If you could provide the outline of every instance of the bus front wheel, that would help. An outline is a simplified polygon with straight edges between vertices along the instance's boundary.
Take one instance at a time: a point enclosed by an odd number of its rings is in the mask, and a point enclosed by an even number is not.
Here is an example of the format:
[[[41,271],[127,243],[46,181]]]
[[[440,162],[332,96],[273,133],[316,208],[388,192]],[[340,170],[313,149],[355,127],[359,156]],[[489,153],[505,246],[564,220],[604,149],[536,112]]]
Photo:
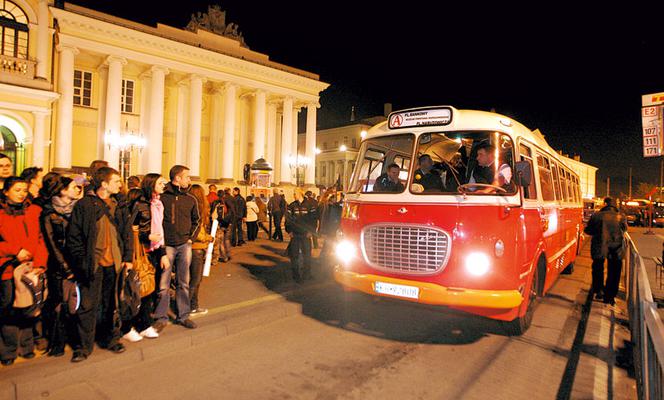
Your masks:
[[[519,336],[526,332],[531,325],[538,294],[538,289],[540,268],[535,268],[527,294],[528,296],[525,314],[511,321],[503,322],[505,333],[509,336]]]

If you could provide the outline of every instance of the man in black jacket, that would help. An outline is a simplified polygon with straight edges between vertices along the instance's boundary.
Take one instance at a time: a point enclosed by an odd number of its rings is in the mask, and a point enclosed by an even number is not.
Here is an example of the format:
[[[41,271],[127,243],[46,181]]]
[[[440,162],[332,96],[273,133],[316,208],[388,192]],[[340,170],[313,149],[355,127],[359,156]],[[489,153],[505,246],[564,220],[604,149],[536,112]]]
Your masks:
[[[282,219],[286,211],[286,203],[284,197],[278,193],[278,189],[273,189],[273,195],[268,202],[267,208],[269,213],[271,214],[274,225],[275,231],[272,237],[273,240],[283,242],[283,234],[281,229]]]
[[[233,246],[240,246],[246,242],[243,239],[243,223],[246,219],[247,213],[246,200],[241,196],[239,187],[235,187],[233,190],[233,195],[235,202],[235,225],[232,229],[232,236],[231,241]]]
[[[312,220],[315,220],[317,213],[317,207],[312,204],[308,205],[304,199],[304,195],[301,189],[297,188],[294,192],[294,201],[288,205],[285,227],[291,238],[288,248],[288,253],[291,260],[291,266],[294,280],[299,283],[304,279],[310,278],[311,274],[311,248]],[[303,258],[303,268],[301,271],[298,265],[298,256],[301,251]]]
[[[600,211],[592,215],[584,231],[587,235],[592,235],[591,247],[592,267],[592,290],[598,300],[603,297],[605,303],[615,304],[614,298],[617,294],[622,265],[622,259],[624,255],[623,240],[624,233],[628,228],[624,217],[615,206],[612,198],[608,197],[604,199],[605,206]],[[606,285],[604,285],[604,259],[608,260]]]
[[[176,289],[177,317],[176,322],[189,329],[196,328],[196,324],[190,319],[190,298],[189,294],[190,266],[192,258],[192,244],[202,226],[196,198],[187,192],[191,182],[189,174],[189,168],[181,165],[174,165],[169,172],[170,182],[161,196],[161,200],[164,206],[164,215],[163,224],[165,239],[166,251],[169,261],[169,268],[160,271],[158,299],[154,317],[156,321],[154,326],[157,331],[161,331],[167,325],[170,299],[168,291],[170,287],[171,271],[174,267],[177,282]]]
[[[119,341],[121,336],[117,306],[117,286],[118,276],[123,266],[132,269],[133,248],[131,226],[127,205],[118,202],[115,198],[123,184],[119,172],[109,167],[102,167],[93,173],[92,188],[74,207],[67,240],[67,248],[72,258],[72,269],[80,286],[80,307],[78,311],[77,325],[81,343],[74,351],[72,362],[84,361],[93,351],[95,336],[99,341],[99,345],[115,353],[122,353],[126,349]],[[97,315],[101,311],[101,323],[96,327]]]

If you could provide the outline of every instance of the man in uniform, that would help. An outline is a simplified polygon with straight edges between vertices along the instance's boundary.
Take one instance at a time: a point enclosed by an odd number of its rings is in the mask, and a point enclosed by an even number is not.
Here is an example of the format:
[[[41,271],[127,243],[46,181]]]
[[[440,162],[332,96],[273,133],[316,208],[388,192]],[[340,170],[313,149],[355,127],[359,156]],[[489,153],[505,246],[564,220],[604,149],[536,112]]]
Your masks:
[[[376,180],[373,190],[375,192],[401,192],[404,190],[404,186],[399,180],[399,176],[400,168],[397,164],[393,163],[387,167],[387,171],[379,176]]]
[[[501,164],[496,170],[494,165],[496,161],[495,153],[496,147],[487,141],[483,141],[476,147],[477,153],[476,159],[477,163],[470,176],[468,183],[486,184],[501,187],[507,189],[510,183],[512,176],[512,171],[509,165],[505,163]],[[496,189],[488,187],[482,189],[478,189],[475,193],[494,193]]]
[[[443,183],[441,179],[439,171],[433,169],[433,161],[430,155],[426,154],[422,154],[418,159],[419,167],[415,172],[413,183],[420,184],[423,188],[425,192],[439,192],[443,191]]]
[[[317,208],[308,206],[304,203],[304,195],[301,189],[295,189],[294,194],[295,201],[288,205],[286,216],[286,231],[291,235],[291,239],[288,249],[288,253],[291,260],[291,266],[294,280],[300,284],[304,279],[310,278],[311,260],[311,243],[310,239],[311,231],[311,221],[316,219],[317,213]],[[298,255],[301,250],[304,264],[302,272],[298,267]]]

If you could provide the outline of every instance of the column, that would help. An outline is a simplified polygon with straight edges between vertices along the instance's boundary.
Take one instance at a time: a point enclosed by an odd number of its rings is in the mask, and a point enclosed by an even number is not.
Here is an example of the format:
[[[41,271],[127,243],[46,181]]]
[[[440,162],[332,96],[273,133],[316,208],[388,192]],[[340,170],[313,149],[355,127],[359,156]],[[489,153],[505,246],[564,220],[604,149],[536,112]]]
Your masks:
[[[222,158],[222,163],[221,178],[222,182],[233,182],[234,150],[235,122],[237,85],[229,82],[224,85],[224,128],[222,152],[224,155]]]
[[[309,103],[307,107],[306,135],[305,142],[305,155],[311,162],[305,173],[305,185],[309,186],[311,185],[315,185],[316,169],[316,156],[315,152],[316,144],[316,120],[317,104]]]
[[[162,167],[163,132],[164,116],[164,106],[165,76],[170,72],[167,68],[160,66],[154,66],[151,68],[150,91],[150,97],[149,102],[150,106],[149,119],[149,128],[148,132],[146,153],[147,159],[147,172],[154,173],[162,173]]]
[[[289,165],[289,157],[294,157],[297,155],[292,152],[292,144],[293,114],[293,99],[289,97],[283,98],[283,110],[281,158],[280,185],[285,184],[291,184],[291,171]]]
[[[187,140],[186,136],[187,128],[187,99],[188,89],[186,80],[178,82],[177,113],[175,145],[175,164],[182,165],[186,164],[187,146]]]
[[[49,38],[49,19],[48,0],[39,0],[38,9],[37,46],[37,56],[36,77],[49,80],[48,67],[49,51],[49,44],[51,41]]]
[[[141,82],[140,89],[141,96],[140,97],[139,134],[147,138],[149,136],[150,128],[149,130],[150,122],[150,106],[151,84],[152,74],[148,71],[147,71],[138,76]],[[149,147],[144,149],[143,149],[138,161],[138,173],[144,175],[150,172],[149,163]]]
[[[299,155],[298,150],[298,114],[300,109],[299,106],[295,106],[295,107],[292,112],[293,114],[292,119],[292,123],[293,125],[291,135],[292,133],[292,140],[291,144],[292,148],[292,152],[294,156],[298,156]]]
[[[204,78],[194,74],[190,76],[189,120],[188,151],[188,165],[192,177],[200,177],[200,158],[201,136],[202,99],[202,93]]]
[[[68,46],[58,45],[57,49],[60,54],[59,66],[58,89],[61,95],[58,101],[58,117],[57,132],[55,140],[55,158],[54,167],[60,169],[71,169],[72,145],[73,111],[73,98],[74,88],[73,84],[74,76],[74,58],[79,52],[77,48]]]
[[[106,132],[105,127],[106,101],[107,97],[106,95],[108,78],[108,65],[102,64],[97,68],[98,76],[98,101],[97,120],[98,124],[97,131],[97,145],[94,159],[104,159],[105,136]]]
[[[122,132],[121,121],[121,102],[122,80],[122,74],[123,66],[127,64],[126,59],[116,56],[109,56],[106,60],[108,67],[108,78],[107,95],[105,119],[105,130],[107,135],[119,136]],[[104,149],[104,159],[109,162],[109,166],[119,169],[119,150],[116,146],[105,144]]]
[[[267,110],[267,149],[265,157],[268,162],[272,164],[273,168],[276,168],[276,148],[277,124],[277,103],[272,101],[268,103]],[[273,170],[274,175],[273,176],[276,181],[276,170]]]
[[[33,159],[32,164],[33,166],[42,167],[46,169],[44,153],[46,146],[46,139],[47,135],[46,128],[46,119],[51,113],[47,111],[34,111],[32,112],[34,119],[34,134],[32,143],[33,147]]]
[[[252,159],[248,161],[252,163],[261,157],[266,158],[265,148],[266,138],[266,93],[262,90],[257,90],[255,94],[254,134],[253,139],[253,150]]]
[[[218,164],[219,162],[221,132],[220,131],[220,120],[219,120],[221,104],[223,99],[222,96],[223,92],[220,88],[214,87],[212,91],[212,98],[210,112],[210,133],[209,148],[208,171],[208,180],[217,180],[219,177],[219,173],[220,169]]]

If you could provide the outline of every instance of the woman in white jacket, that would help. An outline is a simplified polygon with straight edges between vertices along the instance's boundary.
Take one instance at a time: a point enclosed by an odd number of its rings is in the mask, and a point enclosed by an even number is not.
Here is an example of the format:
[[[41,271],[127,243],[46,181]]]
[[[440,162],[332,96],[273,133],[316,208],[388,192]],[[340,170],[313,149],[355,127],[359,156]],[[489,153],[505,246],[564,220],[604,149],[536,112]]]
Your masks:
[[[250,195],[251,196],[247,196],[247,201],[246,205],[247,209],[246,226],[247,224],[247,237],[249,241],[254,241],[257,237],[258,231],[258,227],[257,223],[258,219],[259,209],[255,201],[254,197]]]

